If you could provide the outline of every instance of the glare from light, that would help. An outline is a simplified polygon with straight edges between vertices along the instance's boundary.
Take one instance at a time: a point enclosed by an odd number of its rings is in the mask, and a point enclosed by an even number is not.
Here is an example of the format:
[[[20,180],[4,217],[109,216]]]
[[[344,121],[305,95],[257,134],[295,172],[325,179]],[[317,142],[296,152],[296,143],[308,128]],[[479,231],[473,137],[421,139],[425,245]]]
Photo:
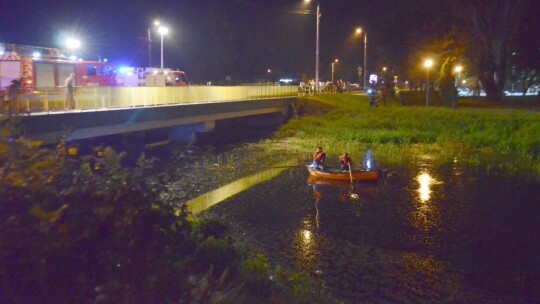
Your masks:
[[[83,58],[78,58],[77,61],[83,61]]]
[[[307,243],[309,243],[311,240],[311,232],[308,230],[303,230],[302,234],[303,234],[304,241]]]
[[[166,35],[169,31],[169,29],[168,28],[163,26],[159,26],[158,31],[159,34],[163,36],[164,35]]]
[[[387,69],[387,67],[383,67],[383,71],[386,71]]]
[[[73,61],[77,60],[77,57],[74,55],[72,55],[68,58],[71,58],[69,59]]]
[[[360,28],[356,28],[356,34],[361,34],[362,32],[362,28],[358,27]]]
[[[36,51],[37,52],[33,52],[32,57],[35,58],[40,58],[41,57],[41,53]]]
[[[334,62],[337,63],[340,61],[337,59],[335,59]]]
[[[67,40],[66,38],[65,44],[68,49],[76,49],[80,47],[81,45],[81,44],[80,40],[73,38],[68,38]]]
[[[434,63],[433,60],[429,59],[426,59],[424,62],[424,67],[428,68],[428,69],[432,67]]]
[[[153,26],[157,26],[155,27],[160,26],[160,21],[158,20],[154,20],[153,24],[155,25]]]
[[[428,173],[424,172],[417,176],[417,180],[420,186],[418,190],[421,202],[426,202],[430,200],[431,194],[430,185],[434,184],[434,180]]]
[[[467,80],[463,80],[462,83],[465,84],[467,83]]]
[[[119,67],[119,70],[118,68],[119,73],[124,74],[130,71],[130,68],[129,67],[121,66],[123,67]]]
[[[267,73],[271,73],[271,69],[267,69]]]
[[[293,81],[293,79],[287,78],[283,78],[285,79],[280,79],[279,82],[288,83],[292,83]]]
[[[455,69],[456,74],[457,73],[461,73],[463,69],[463,67],[461,66],[456,66]]]

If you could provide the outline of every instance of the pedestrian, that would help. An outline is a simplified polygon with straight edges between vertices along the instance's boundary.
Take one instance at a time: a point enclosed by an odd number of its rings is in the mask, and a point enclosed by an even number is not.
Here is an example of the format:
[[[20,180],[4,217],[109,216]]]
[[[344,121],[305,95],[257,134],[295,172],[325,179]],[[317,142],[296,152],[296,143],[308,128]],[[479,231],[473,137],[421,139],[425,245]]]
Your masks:
[[[72,73],[66,78],[65,83],[66,104],[66,110],[71,110],[75,108],[74,96],[75,80],[75,75],[76,74]]]
[[[20,91],[21,86],[23,81],[22,77],[18,77],[20,78],[14,79],[12,80],[8,88],[8,101],[6,105],[6,110],[9,117],[11,116],[13,112],[17,112],[18,104],[18,98]]]
[[[324,170],[324,164],[326,156],[326,154],[323,150],[322,147],[318,147],[313,157],[313,161],[312,168],[313,168],[317,170]]]

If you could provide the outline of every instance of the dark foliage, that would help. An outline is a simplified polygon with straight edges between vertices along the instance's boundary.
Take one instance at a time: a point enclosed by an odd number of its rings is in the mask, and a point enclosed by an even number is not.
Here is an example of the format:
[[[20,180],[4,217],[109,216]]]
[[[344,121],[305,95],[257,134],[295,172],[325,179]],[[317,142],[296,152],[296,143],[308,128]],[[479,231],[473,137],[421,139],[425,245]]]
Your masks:
[[[121,167],[120,160],[125,155],[106,148],[103,157],[89,156],[78,159],[66,159],[64,147],[54,151],[42,149],[39,144],[20,139],[13,124],[4,121],[0,141],[0,231],[0,303],[199,303],[214,302],[227,303],[250,302],[266,302],[255,291],[245,287],[242,269],[242,258],[224,233],[227,228],[218,222],[189,220],[186,212],[161,202],[160,197],[162,182],[149,182],[145,176],[153,164],[142,156],[134,169]],[[304,302],[319,298],[305,283],[301,293],[292,293],[284,289],[272,289],[273,298],[278,302]],[[262,286],[279,286],[270,281],[266,269],[262,276]]]

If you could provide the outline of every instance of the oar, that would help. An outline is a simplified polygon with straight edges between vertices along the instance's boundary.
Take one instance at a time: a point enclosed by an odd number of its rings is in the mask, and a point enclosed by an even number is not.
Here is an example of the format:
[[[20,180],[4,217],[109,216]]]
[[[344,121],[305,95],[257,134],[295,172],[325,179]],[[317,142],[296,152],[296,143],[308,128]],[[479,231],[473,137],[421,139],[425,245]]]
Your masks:
[[[353,179],[352,172],[352,164],[349,162],[348,164],[350,176],[351,184],[351,190],[354,189]]]

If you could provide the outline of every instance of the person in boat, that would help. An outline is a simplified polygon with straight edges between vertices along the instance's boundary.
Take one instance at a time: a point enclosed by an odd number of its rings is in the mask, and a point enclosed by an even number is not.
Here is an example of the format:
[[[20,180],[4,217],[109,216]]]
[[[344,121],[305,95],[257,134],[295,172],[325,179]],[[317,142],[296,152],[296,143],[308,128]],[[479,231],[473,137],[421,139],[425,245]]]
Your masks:
[[[313,168],[317,170],[324,170],[324,163],[326,158],[326,154],[323,150],[322,147],[318,147],[313,157],[313,161],[312,168]]]
[[[341,165],[341,169],[344,171],[349,171],[351,167],[352,163],[352,159],[349,157],[348,153],[345,153],[339,157],[339,161]]]

